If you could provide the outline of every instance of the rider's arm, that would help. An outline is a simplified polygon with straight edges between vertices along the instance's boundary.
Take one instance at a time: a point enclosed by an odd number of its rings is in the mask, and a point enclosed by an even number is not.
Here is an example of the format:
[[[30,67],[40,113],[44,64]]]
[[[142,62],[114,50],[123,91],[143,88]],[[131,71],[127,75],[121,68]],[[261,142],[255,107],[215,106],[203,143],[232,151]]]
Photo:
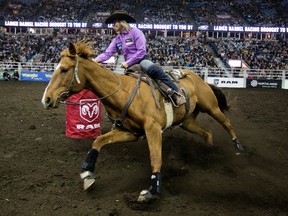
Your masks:
[[[105,52],[96,57],[94,60],[95,61],[98,63],[100,63],[98,62],[102,63],[107,60],[111,58],[113,54],[115,54],[117,50],[116,41],[116,39],[114,38],[108,47]]]

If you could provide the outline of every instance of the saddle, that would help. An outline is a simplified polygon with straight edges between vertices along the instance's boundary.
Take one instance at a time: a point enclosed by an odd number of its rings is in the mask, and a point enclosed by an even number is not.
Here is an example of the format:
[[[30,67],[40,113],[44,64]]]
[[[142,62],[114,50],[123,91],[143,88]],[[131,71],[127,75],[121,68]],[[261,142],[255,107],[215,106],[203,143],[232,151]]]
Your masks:
[[[155,89],[157,88],[166,100],[170,100],[173,105],[177,107],[173,100],[171,96],[173,92],[170,87],[160,80],[156,80],[151,78],[142,68],[139,64],[135,64],[130,67],[125,71],[125,75],[131,76],[136,78],[140,78],[140,80],[146,83],[150,86],[153,96],[156,102],[156,104],[158,108],[160,107]],[[179,83],[179,80],[187,76],[187,74],[186,74],[181,71],[180,70],[171,68],[171,69],[163,71],[171,78],[173,82]],[[187,94],[184,88],[180,87],[180,90],[183,92],[185,97],[187,98]]]
[[[142,70],[141,64],[137,64],[130,67],[125,71],[125,75],[131,76],[136,78],[137,80],[136,84],[132,91],[130,96],[122,111],[121,115],[115,119],[110,116],[107,117],[113,122],[112,129],[116,127],[124,129],[131,132],[137,136],[141,136],[144,134],[133,131],[130,127],[125,124],[124,119],[130,105],[135,97],[136,93],[139,89],[140,83],[142,81],[150,85],[155,102],[158,109],[160,109],[160,104],[155,89],[157,88],[166,100],[170,100],[173,105],[177,107],[173,100],[171,96],[174,92],[171,92],[171,88],[164,83],[159,80],[155,80],[150,77],[147,73]],[[170,70],[166,71],[167,75],[171,77],[172,81],[177,82],[181,79],[187,76],[187,75],[179,70],[175,69]],[[185,107],[186,113],[184,119],[186,118],[189,112],[190,108],[190,104],[188,94],[184,88],[180,87],[180,89],[183,93],[186,98],[187,102],[185,103]]]

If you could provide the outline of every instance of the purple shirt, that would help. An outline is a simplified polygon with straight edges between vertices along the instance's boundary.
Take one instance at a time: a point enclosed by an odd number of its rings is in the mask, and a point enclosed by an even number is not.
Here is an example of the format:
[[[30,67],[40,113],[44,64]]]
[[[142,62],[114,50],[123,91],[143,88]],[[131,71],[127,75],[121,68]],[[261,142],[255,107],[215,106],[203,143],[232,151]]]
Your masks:
[[[144,35],[142,31],[137,28],[133,28],[127,32],[125,31],[117,35],[112,41],[108,47],[105,52],[96,57],[96,61],[103,62],[107,60],[115,53],[119,50],[120,50],[128,66],[130,66],[140,62],[145,56],[146,54],[146,40]]]

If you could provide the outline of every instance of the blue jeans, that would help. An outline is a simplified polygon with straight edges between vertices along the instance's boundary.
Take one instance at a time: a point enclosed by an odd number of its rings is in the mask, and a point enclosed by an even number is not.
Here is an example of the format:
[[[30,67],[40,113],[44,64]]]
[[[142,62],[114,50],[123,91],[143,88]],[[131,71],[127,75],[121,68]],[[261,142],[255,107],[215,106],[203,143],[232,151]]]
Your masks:
[[[151,61],[147,59],[145,59],[140,62],[140,65],[145,72],[153,78],[153,79],[162,81],[163,82],[171,88],[177,92],[178,92],[178,88],[173,82],[169,76],[159,67]]]

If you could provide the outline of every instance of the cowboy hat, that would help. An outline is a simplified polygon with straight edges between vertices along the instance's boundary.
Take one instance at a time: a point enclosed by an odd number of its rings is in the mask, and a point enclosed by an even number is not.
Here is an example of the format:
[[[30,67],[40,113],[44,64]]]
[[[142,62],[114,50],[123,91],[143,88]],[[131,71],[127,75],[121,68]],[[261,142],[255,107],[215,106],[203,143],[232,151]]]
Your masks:
[[[136,20],[132,17],[129,15],[128,14],[125,10],[118,10],[116,11],[105,20],[105,24],[115,23],[114,22],[114,21],[119,20],[124,20],[128,23],[136,23]]]

